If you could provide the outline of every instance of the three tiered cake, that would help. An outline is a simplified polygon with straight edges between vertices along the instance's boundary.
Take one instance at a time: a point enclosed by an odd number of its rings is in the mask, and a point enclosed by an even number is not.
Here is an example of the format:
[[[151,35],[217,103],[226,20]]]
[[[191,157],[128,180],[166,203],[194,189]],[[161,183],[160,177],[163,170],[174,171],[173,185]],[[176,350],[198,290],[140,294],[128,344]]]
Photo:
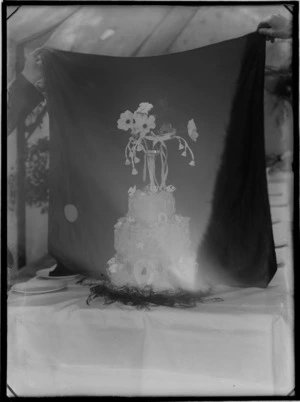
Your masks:
[[[157,291],[167,289],[187,288],[194,289],[197,264],[192,254],[189,230],[189,218],[176,215],[175,200],[172,192],[164,190],[152,193],[149,187],[142,190],[137,190],[129,196],[129,209],[126,217],[120,218],[115,227],[115,246],[116,254],[114,258],[110,260],[108,269],[111,281],[118,286],[128,285],[141,288],[150,286]]]

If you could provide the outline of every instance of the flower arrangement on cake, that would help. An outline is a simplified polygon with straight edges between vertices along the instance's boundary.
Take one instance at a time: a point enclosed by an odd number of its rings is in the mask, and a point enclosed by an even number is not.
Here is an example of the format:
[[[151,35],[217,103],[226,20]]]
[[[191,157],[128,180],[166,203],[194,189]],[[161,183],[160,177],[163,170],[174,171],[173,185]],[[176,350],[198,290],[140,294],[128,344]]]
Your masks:
[[[156,125],[156,116],[149,114],[154,105],[144,102],[139,105],[138,109],[134,113],[128,110],[122,113],[118,121],[118,129],[126,131],[130,131],[131,135],[125,150],[125,165],[131,165],[132,171],[132,175],[137,175],[138,173],[136,166],[141,160],[138,154],[141,153],[144,160],[143,177],[144,181],[146,180],[147,168],[148,168],[150,183],[150,190],[153,192],[165,189],[168,172],[167,157],[167,147],[166,142],[170,140],[174,140],[178,141],[178,148],[182,156],[190,156],[190,165],[195,166],[194,154],[187,142],[182,136],[178,135],[176,129],[170,124],[162,124],[160,128],[155,131]],[[188,121],[187,128],[188,134],[193,141],[196,141],[199,135],[195,123],[193,119]],[[161,183],[159,184],[156,178],[155,171],[155,157],[160,155],[161,161]]]
[[[118,301],[141,308],[151,305],[161,305],[177,307],[193,307],[198,302],[204,302],[204,297],[210,294],[210,286],[205,279],[200,277],[196,255],[196,251],[192,251],[189,228],[190,218],[176,214],[174,192],[176,188],[172,185],[167,185],[168,169],[168,141],[177,141],[178,149],[183,157],[189,157],[189,166],[195,166],[194,154],[186,139],[169,123],[164,123],[156,128],[156,116],[150,113],[153,107],[152,103],[141,103],[136,111],[132,112],[128,110],[121,114],[117,124],[118,129],[131,132],[125,151],[125,165],[130,166],[132,175],[139,174],[137,166],[143,162],[142,174],[144,183],[149,179],[149,183],[142,189],[137,189],[135,185],[128,190],[128,212],[126,216],[119,219],[114,228],[114,243],[116,254],[108,261],[107,274],[107,280],[92,286],[88,302],[98,297],[102,298],[106,304]],[[192,118],[187,123],[187,133],[192,141],[196,141],[199,136],[195,122]],[[156,170],[156,157],[160,157],[160,179]]]

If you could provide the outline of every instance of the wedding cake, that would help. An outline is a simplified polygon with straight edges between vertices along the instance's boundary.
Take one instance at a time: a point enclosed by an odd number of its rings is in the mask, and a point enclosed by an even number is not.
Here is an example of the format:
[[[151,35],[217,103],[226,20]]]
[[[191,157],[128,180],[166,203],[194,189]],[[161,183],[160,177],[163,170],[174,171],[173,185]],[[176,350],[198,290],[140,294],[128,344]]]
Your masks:
[[[143,190],[137,190],[129,196],[129,209],[126,217],[120,218],[115,227],[115,245],[116,255],[109,263],[108,269],[111,281],[118,286],[128,285],[142,288],[149,285],[155,290],[183,288],[192,288],[194,284],[197,266],[192,256],[189,232],[189,218],[176,215],[175,206],[175,200],[172,192],[166,191],[151,192],[148,187]]]
[[[194,166],[194,159],[192,151],[185,140],[180,136],[176,135],[176,130],[169,126],[167,132],[161,130],[158,134],[152,131],[155,126],[155,117],[147,115],[153,105],[143,102],[134,114],[128,111],[122,114],[117,127],[125,131],[130,129],[132,134],[125,150],[126,165],[132,165],[132,174],[137,175],[136,164],[141,161],[137,156],[138,151],[144,153],[144,181],[147,171],[149,175],[150,184],[143,189],[130,188],[128,192],[128,212],[126,216],[119,219],[114,228],[114,238],[115,256],[108,261],[107,272],[111,282],[118,287],[128,286],[140,289],[150,287],[155,291],[186,289],[195,290],[195,285],[198,268],[195,254],[191,248],[190,233],[189,228],[190,218],[176,214],[175,201],[173,193],[176,189],[173,185],[165,186],[168,172],[166,147],[165,142],[172,139],[177,139],[183,157],[189,152],[192,158],[189,165]],[[161,184],[158,183],[155,172],[155,159],[158,155],[161,159]],[[198,135],[194,122],[189,120],[188,129],[190,137],[195,141]],[[202,289],[207,289],[206,284],[201,283]],[[152,150],[146,143],[152,142]]]

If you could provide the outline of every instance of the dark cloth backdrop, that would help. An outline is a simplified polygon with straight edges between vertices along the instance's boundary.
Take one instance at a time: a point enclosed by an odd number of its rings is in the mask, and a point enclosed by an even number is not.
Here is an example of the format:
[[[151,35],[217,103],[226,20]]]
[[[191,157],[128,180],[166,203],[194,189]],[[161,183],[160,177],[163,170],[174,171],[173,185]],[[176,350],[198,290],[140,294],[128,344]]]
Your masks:
[[[137,176],[132,176],[130,166],[125,166],[124,150],[130,134],[117,129],[117,121],[121,113],[127,110],[135,111],[141,102],[151,102],[165,119],[177,128],[185,128],[188,120],[193,118],[200,134],[197,142],[190,141],[187,133],[183,133],[195,155],[196,167],[189,166],[187,158],[180,155],[177,143],[168,141],[169,183],[176,187],[175,196],[177,213],[191,217],[191,229],[192,243],[197,252],[200,267],[209,273],[213,272],[242,286],[267,286],[276,271],[276,263],[265,172],[263,103],[265,39],[256,32],[236,39],[189,51],[162,56],[134,58],[91,55],[47,49],[42,54],[50,119],[50,197],[49,220],[49,251],[61,265],[71,270],[94,275],[105,273],[107,262],[114,254],[114,223],[128,211],[128,190],[130,186],[143,187],[141,165]],[[75,205],[78,216],[73,223],[65,218],[64,209],[67,204]]]

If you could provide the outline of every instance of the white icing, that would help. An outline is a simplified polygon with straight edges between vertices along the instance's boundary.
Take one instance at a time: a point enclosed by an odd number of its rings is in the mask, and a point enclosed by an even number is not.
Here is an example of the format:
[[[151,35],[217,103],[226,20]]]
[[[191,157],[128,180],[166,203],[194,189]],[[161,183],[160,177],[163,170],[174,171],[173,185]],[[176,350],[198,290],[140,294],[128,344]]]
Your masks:
[[[197,265],[191,251],[191,245],[189,231],[189,224],[190,218],[175,215],[175,201],[172,192],[162,191],[155,193],[137,190],[129,198],[129,211],[127,217],[119,219],[115,227],[115,242],[116,258],[112,262],[117,264],[120,268],[107,269],[113,283],[118,286],[130,285],[141,288],[151,285],[154,290],[173,289],[181,287],[191,287],[196,276]]]
[[[128,208],[129,210],[128,214],[133,217],[136,221],[147,224],[150,224],[158,220],[160,212],[166,214],[167,218],[171,218],[175,213],[175,202],[173,194],[169,192],[165,191],[154,193],[150,192],[147,194],[138,190],[129,198]]]

